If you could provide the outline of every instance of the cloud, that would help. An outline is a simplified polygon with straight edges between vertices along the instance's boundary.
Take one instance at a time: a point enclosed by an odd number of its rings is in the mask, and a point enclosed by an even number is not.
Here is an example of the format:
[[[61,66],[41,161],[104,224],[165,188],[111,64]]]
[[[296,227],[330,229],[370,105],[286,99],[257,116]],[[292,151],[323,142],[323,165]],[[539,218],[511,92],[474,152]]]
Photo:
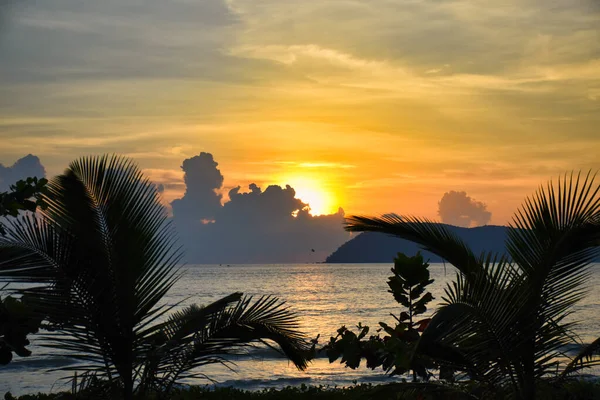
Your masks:
[[[212,154],[203,152],[197,156],[184,160],[182,167],[181,167],[185,174],[184,181],[186,188],[185,194],[181,199],[177,199],[172,202],[173,213],[176,217],[188,219],[194,223],[198,223],[204,220],[213,220],[221,208],[222,195],[216,192],[222,188],[224,178],[217,166],[219,165],[214,160]]]
[[[229,200],[221,206],[223,182],[223,177],[210,153],[203,153],[184,161],[186,192],[182,198],[172,202],[174,220],[187,253],[187,261],[193,263],[260,263],[321,261],[349,237],[343,230],[344,213],[342,209],[331,215],[314,216],[309,213],[309,205],[296,198],[296,191],[289,184],[284,187],[272,185],[263,190],[255,183],[250,184],[246,193],[239,186],[229,190]]]
[[[235,18],[221,0],[204,0],[200,2],[176,1],[167,6],[162,1],[150,0],[138,4],[128,1],[105,0],[100,4],[84,3],[74,0],[56,0],[51,3],[39,3],[14,13],[12,23],[6,33],[9,38],[21,37],[16,40],[0,42],[0,48],[4,47],[6,56],[3,61],[6,74],[13,79],[69,80],[138,77],[158,77],[176,73],[189,75],[190,71],[202,67],[206,64],[197,55],[212,59],[219,56],[216,47],[228,33],[224,29],[236,23]],[[188,53],[183,62],[180,53]],[[18,43],[27,45],[19,48]]]
[[[270,185],[264,190],[254,183],[250,184],[245,192],[239,185],[228,191],[228,201],[223,204],[224,179],[212,154],[204,152],[187,159],[182,162],[184,194],[170,203],[173,211],[173,218],[181,243],[186,251],[187,261],[191,263],[261,263],[314,262],[321,261],[350,237],[343,229],[344,211],[340,208],[336,214],[314,216],[309,213],[309,205],[296,198],[296,191],[290,186]],[[0,164],[0,191],[6,191],[11,183],[30,176],[45,177],[46,172],[38,157],[30,154],[17,160],[11,167]],[[160,194],[175,190],[179,192],[181,176],[173,171],[151,169],[144,171],[156,185]]]
[[[444,194],[438,204],[439,208],[438,213],[441,218],[442,222],[457,226],[468,227],[486,225],[491,219],[491,212],[487,211],[487,206],[483,203],[475,200],[468,196],[466,192],[451,191]]]
[[[41,163],[39,157],[30,154],[17,160],[12,166],[6,167],[0,163],[0,192],[8,190],[10,186],[19,180],[29,177],[35,177],[42,178],[46,176],[45,168]]]
[[[237,187],[229,191],[229,202],[225,204],[222,211],[219,215],[219,222],[223,223],[232,224],[238,222],[255,226],[266,221],[281,221],[288,220],[292,221],[292,212],[304,209],[307,205],[300,200],[295,198],[295,191],[289,184],[285,188],[275,185],[268,186],[264,192],[254,183],[249,185],[250,192],[244,193],[240,193],[241,187]]]

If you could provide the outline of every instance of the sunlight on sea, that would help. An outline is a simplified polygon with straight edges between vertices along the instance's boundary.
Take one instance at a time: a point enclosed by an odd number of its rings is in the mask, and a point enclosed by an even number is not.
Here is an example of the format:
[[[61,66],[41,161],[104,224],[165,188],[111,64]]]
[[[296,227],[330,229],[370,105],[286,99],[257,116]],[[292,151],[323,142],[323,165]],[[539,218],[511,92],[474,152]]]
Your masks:
[[[167,295],[166,302],[170,304],[182,302],[182,306],[193,303],[206,304],[237,291],[254,296],[272,294],[286,301],[300,316],[301,329],[311,338],[321,335],[319,343],[324,345],[340,326],[354,327],[359,321],[375,329],[379,321],[393,323],[390,313],[399,313],[399,308],[390,294],[386,283],[390,273],[391,264],[297,264],[293,265],[278,265],[186,266],[186,274]],[[254,389],[302,384],[347,386],[355,382],[381,383],[391,380],[379,370],[373,372],[363,367],[353,371],[343,367],[338,363],[330,364],[326,358],[320,357],[311,364],[307,371],[298,371],[278,354],[263,348],[249,349],[248,354],[235,357],[234,372],[222,366],[208,366],[199,371],[217,381],[218,385]],[[10,391],[14,394],[57,391],[68,389],[60,378],[70,375],[65,372],[45,371],[65,365],[69,361],[59,356],[48,356],[49,350],[35,347],[35,339],[31,348],[34,355],[28,358],[17,358],[8,367],[0,367],[0,394]],[[594,340],[600,331],[600,319],[597,312],[600,308],[600,292],[592,290],[600,283],[600,265],[595,264],[590,282],[590,293],[576,308],[573,318],[581,323],[577,332],[585,344]],[[432,264],[430,270],[435,281],[429,288],[436,299],[431,304],[431,311],[441,301],[444,285],[455,277],[454,269],[450,265]],[[208,380],[199,378],[188,382],[195,384],[210,384]]]

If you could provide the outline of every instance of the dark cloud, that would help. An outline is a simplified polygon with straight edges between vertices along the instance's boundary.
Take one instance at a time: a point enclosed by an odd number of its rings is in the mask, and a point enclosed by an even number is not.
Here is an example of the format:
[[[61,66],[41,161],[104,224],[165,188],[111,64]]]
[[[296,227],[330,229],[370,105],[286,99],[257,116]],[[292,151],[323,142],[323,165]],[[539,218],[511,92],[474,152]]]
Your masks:
[[[341,207],[336,214],[317,216],[311,215],[307,204],[296,198],[295,190],[289,184],[284,188],[272,184],[263,190],[255,184],[248,185],[249,192],[242,192],[241,186],[229,190],[229,201],[222,204],[223,177],[211,153],[203,153],[185,160],[182,165],[186,190],[183,198],[172,201],[173,217],[181,241],[186,251],[188,263],[263,263],[310,262],[323,261],[328,255],[349,238],[342,228],[344,213]],[[38,157],[30,154],[20,159],[7,168],[0,163],[0,191],[4,191],[17,180],[32,176],[45,177],[46,172]],[[162,193],[171,184],[157,184],[157,190]]]
[[[53,81],[57,80],[147,78],[190,75],[192,71],[212,69],[212,59],[221,59],[218,49],[228,34],[224,29],[236,23],[236,18],[229,10],[224,2],[219,0],[205,0],[197,2],[177,1],[168,4],[155,0],[140,2],[115,1],[85,2],[74,0],[56,0],[51,2],[37,2],[16,12],[3,11],[5,22],[11,14],[11,22],[0,43],[0,50],[3,55],[3,77],[9,82]],[[7,9],[16,7],[0,7]]]
[[[0,37],[7,26],[11,15],[14,11],[16,5],[17,6],[19,2],[18,0],[0,0]]]
[[[187,260],[191,263],[256,263],[321,261],[348,238],[342,227],[345,212],[341,209],[335,214],[320,216],[312,216],[308,210],[308,205],[295,197],[295,190],[289,185],[284,188],[275,185],[269,186],[263,190],[255,184],[249,185],[249,192],[241,192],[241,187],[237,187],[229,191],[229,201],[221,206],[221,195],[215,191],[222,188],[223,178],[211,154],[201,153],[200,155],[184,161],[185,179],[187,190],[183,198],[172,202],[175,222],[187,253]]]
[[[222,195],[216,192],[222,188],[223,180],[223,176],[217,166],[219,165],[214,160],[212,154],[202,152],[200,155],[184,160],[182,168],[185,173],[184,180],[186,187],[186,191],[183,198],[172,201],[173,213],[175,217],[184,218],[196,223],[205,220],[213,220],[221,207]]]
[[[18,160],[10,167],[6,167],[0,163],[0,192],[8,190],[10,186],[19,180],[29,177],[35,177],[42,178],[46,176],[45,168],[41,163],[39,157],[30,154]]]
[[[239,193],[241,187],[236,187],[229,192],[230,201],[224,205],[222,212],[219,216],[219,222],[232,224],[237,221],[245,223],[258,224],[265,222],[271,222],[275,223],[280,222],[291,221],[293,211],[305,209],[308,205],[295,198],[295,190],[288,185],[284,188],[274,185],[268,186],[264,192],[255,184],[249,185],[250,192],[246,193]]]
[[[438,205],[439,206],[438,213],[440,215],[442,222],[457,226],[468,227],[486,225],[491,219],[491,212],[487,211],[487,206],[483,203],[475,200],[468,196],[466,192],[451,191],[444,194]]]

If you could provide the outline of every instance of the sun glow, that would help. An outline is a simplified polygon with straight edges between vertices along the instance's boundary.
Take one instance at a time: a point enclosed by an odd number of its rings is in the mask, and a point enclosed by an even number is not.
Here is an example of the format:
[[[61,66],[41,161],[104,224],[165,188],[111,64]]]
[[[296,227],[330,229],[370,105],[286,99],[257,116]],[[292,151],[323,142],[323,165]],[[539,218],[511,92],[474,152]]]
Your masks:
[[[318,215],[331,214],[337,212],[339,205],[337,203],[335,195],[321,182],[316,179],[294,176],[285,180],[285,183],[288,184],[294,188],[296,192],[296,197],[310,206],[310,214],[315,216]]]

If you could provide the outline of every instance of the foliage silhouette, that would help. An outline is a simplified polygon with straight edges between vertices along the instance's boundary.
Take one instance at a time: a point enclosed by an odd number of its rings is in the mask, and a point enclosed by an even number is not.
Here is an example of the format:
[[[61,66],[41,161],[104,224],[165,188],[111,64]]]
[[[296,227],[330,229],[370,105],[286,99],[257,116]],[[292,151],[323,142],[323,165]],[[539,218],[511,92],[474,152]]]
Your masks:
[[[30,343],[27,338],[28,334],[37,333],[41,325],[42,320],[27,302],[27,297],[15,298],[7,295],[4,299],[0,298],[0,365],[7,365],[13,358],[13,353],[21,357],[26,357],[31,355],[31,351],[26,348]]]
[[[365,339],[370,329],[368,326],[357,325],[359,333],[356,334],[345,327],[340,328],[336,337],[332,337],[329,342],[324,348],[331,363],[341,357],[341,362],[353,369],[358,368],[362,358],[366,359],[367,367],[373,369],[380,367],[392,375],[398,375],[413,371],[413,381],[417,381],[417,375],[426,381],[429,376],[429,369],[437,366],[429,357],[424,357],[417,351],[421,333],[430,321],[429,317],[416,322],[415,317],[426,312],[428,303],[434,299],[430,292],[425,293],[426,287],[433,282],[428,269],[429,264],[424,261],[422,255],[418,253],[412,257],[399,253],[394,262],[394,266],[391,270],[393,274],[387,282],[394,299],[406,309],[398,316],[392,315],[397,322],[394,328],[383,322],[379,323],[380,327],[379,331],[383,331],[387,334],[383,338],[378,334]]]
[[[24,347],[29,344],[27,335],[38,331],[42,320],[33,314],[31,307],[27,305],[26,299],[19,299],[8,296],[2,300],[0,297],[0,365],[8,364],[13,359],[13,352],[21,357],[28,356],[32,353]],[[20,180],[10,187],[10,191],[0,193],[0,217],[17,217],[21,211],[35,212],[38,207],[46,207],[41,197],[46,191],[47,179],[31,177],[24,180]],[[6,232],[1,219],[0,222],[0,235],[4,235]]]
[[[237,292],[204,307],[192,306],[168,315],[175,305],[161,305],[161,300],[181,275],[178,265],[182,254],[155,187],[132,161],[118,156],[84,157],[71,163],[65,172],[49,182],[47,195],[42,196],[47,208],[37,217],[22,215],[7,224],[7,235],[0,238],[0,281],[29,283],[36,286],[19,291],[34,301],[35,308],[49,321],[52,330],[43,337],[45,345],[69,351],[70,356],[83,363],[68,367],[109,382],[111,390],[117,389],[126,400],[136,394],[143,397],[152,392],[167,393],[180,378],[195,376],[194,369],[206,364],[224,362],[223,356],[255,341],[273,341],[300,370],[307,366],[308,345],[303,334],[299,333],[296,316],[277,298],[263,297],[254,302]],[[117,396],[113,391],[106,396]]]
[[[506,241],[508,256],[496,256],[492,254],[475,255],[471,249],[444,226],[425,219],[387,214],[378,218],[355,216],[348,218],[346,229],[350,231],[370,231],[386,233],[418,243],[424,249],[440,256],[458,269],[456,281],[445,288],[444,303],[425,330],[419,343],[419,351],[432,357],[442,364],[453,366],[492,388],[509,385],[517,398],[533,400],[539,379],[555,374],[557,358],[563,356],[563,347],[574,340],[573,329],[576,323],[566,321],[574,306],[585,295],[585,283],[590,273],[589,266],[597,253],[600,242],[600,188],[595,180],[595,175],[591,173],[566,175],[538,190],[515,214]],[[578,358],[579,365],[595,361]]]
[[[46,207],[42,197],[47,191],[46,186],[48,181],[44,178],[30,177],[24,180],[20,180],[10,187],[10,191],[0,193],[0,217],[14,217],[18,216],[20,211],[26,211],[35,212],[38,207],[42,208]],[[0,223],[0,235],[5,234],[5,230],[1,220]]]

